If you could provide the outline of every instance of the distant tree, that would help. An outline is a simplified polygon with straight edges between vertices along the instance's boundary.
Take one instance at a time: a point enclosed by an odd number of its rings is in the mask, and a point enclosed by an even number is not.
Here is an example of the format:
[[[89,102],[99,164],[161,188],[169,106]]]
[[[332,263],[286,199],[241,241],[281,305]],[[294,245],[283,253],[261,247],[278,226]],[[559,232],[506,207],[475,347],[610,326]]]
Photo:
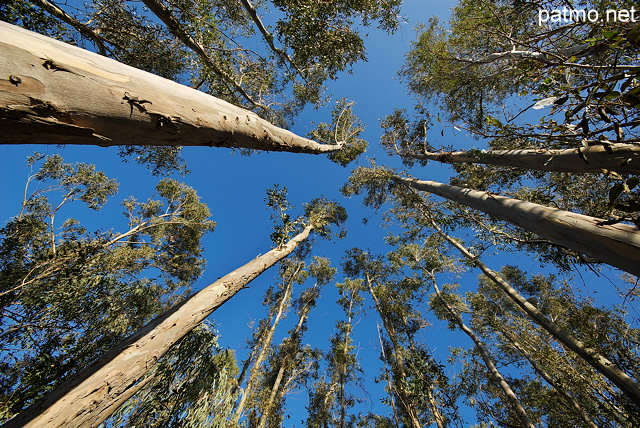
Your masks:
[[[336,283],[340,296],[338,303],[345,313],[346,319],[337,321],[334,334],[329,341],[331,345],[326,355],[325,359],[327,366],[326,375],[316,380],[310,393],[308,410],[309,415],[306,421],[306,427],[319,427],[334,426],[342,428],[355,426],[357,418],[353,415],[348,415],[348,411],[356,404],[359,399],[348,391],[349,386],[360,381],[360,374],[361,369],[356,355],[353,336],[354,318],[361,310],[363,299],[361,295],[363,288],[362,280],[355,280],[345,279],[344,283]]]
[[[144,383],[139,381],[175,343],[196,327],[217,308],[241,290],[245,285],[292,252],[306,240],[311,232],[315,231],[321,236],[330,236],[330,224],[340,224],[347,218],[344,209],[335,203],[324,200],[315,200],[305,206],[305,215],[297,219],[286,217],[279,236],[283,242],[273,249],[226,275],[202,290],[170,308],[128,337],[117,344],[106,353],[8,422],[5,426],[38,426],[43,418],[53,422],[54,426],[63,426],[69,423],[78,425],[84,423],[100,424],[127,399],[140,390]],[[278,208],[287,205],[283,191],[271,190],[268,205]],[[71,410],[65,403],[72,399],[75,407]],[[289,233],[296,234],[287,240]]]
[[[207,206],[201,202],[193,189],[174,180],[166,179],[159,182],[153,196],[147,200],[139,201],[132,197],[122,202],[125,212],[125,232],[89,232],[76,218],[60,219],[66,208],[83,204],[91,210],[99,211],[109,198],[117,193],[118,183],[88,163],[68,164],[58,155],[45,156],[36,153],[27,160],[32,172],[27,181],[21,209],[0,231],[0,301],[1,319],[0,348],[3,355],[0,394],[2,398],[1,418],[5,421],[91,363],[125,337],[140,328],[151,319],[181,299],[200,275],[204,266],[200,241],[203,235],[214,228]]]

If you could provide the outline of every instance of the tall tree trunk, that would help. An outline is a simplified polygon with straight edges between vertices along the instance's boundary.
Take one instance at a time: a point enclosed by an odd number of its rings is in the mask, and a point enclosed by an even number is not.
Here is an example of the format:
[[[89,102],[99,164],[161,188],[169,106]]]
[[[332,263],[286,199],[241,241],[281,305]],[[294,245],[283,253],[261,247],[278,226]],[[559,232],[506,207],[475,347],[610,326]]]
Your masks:
[[[494,380],[502,390],[515,411],[523,427],[535,428],[535,426],[527,414],[524,408],[510,386],[498,370],[481,340],[476,336],[474,332],[465,325],[462,318],[458,312],[448,304],[442,296],[438,287],[434,275],[430,274],[435,291],[437,296],[447,310],[452,316],[460,327],[462,331],[470,337],[474,343],[480,355],[488,369],[490,374]]]
[[[95,362],[78,373],[8,422],[4,427],[86,427],[99,425],[121,404],[140,389],[139,379],[179,340],[250,282],[270,267],[288,255],[303,241],[308,237],[314,227],[308,225],[302,232],[284,245],[278,247],[242,266],[170,309],[124,340],[113,349]]]
[[[572,395],[568,393],[564,387],[556,382],[547,371],[537,363],[533,357],[517,340],[512,333],[501,329],[500,331],[502,334],[513,347],[524,356],[536,373],[541,377],[552,387],[559,393],[586,425],[592,428],[598,428],[597,426]]]
[[[471,253],[460,243],[442,231],[431,218],[432,225],[437,232],[457,249],[466,258],[476,266],[513,301],[516,305],[520,307],[531,320],[543,328],[562,344],[574,352],[585,361],[615,384],[633,403],[640,408],[640,387],[635,381],[612,362],[600,354],[594,349],[588,347],[581,341],[577,339],[566,330],[562,328],[550,319],[521,295],[497,273],[488,268],[479,258]]]
[[[604,225],[604,220],[537,204],[497,195],[487,192],[468,189],[436,182],[393,176],[394,181],[418,190],[429,192],[482,211],[496,218],[510,222],[560,245],[588,255],[608,264],[619,268],[636,276],[640,276],[640,233],[636,227],[624,224]]]
[[[640,174],[640,146],[632,144],[610,144],[607,150],[603,145],[599,145],[570,149],[529,149],[482,151],[475,150],[471,151],[445,152],[439,153],[428,152],[417,154],[403,154],[403,156],[419,159],[433,160],[444,163],[475,163],[491,165],[517,167],[536,170],[576,173],[601,173],[605,171],[615,171],[621,174]]]
[[[322,153],[339,149],[341,145],[323,145],[275,126],[251,112],[199,91],[87,51],[0,21],[0,144],[88,144],[104,146],[119,145],[169,145],[248,148],[259,150]]]
[[[294,278],[302,268],[301,264],[286,282],[285,280],[284,287],[276,312],[273,316],[273,320],[270,327],[267,332],[260,337],[257,346],[257,355],[253,364],[250,369],[250,373],[247,384],[242,393],[238,404],[234,413],[234,424],[241,417],[245,402],[251,393],[258,374],[262,364],[266,357],[274,334],[289,301],[289,297],[293,283]],[[242,382],[242,378],[238,378],[238,384]]]
[[[393,352],[394,364],[398,372],[400,379],[394,379],[393,384],[398,393],[398,396],[413,428],[421,428],[416,409],[411,396],[406,390],[405,385],[407,377],[405,365],[395,329],[384,312],[380,301],[373,288],[371,278],[367,274],[365,280],[369,291],[374,301],[376,309],[383,323],[383,326],[392,344]]]

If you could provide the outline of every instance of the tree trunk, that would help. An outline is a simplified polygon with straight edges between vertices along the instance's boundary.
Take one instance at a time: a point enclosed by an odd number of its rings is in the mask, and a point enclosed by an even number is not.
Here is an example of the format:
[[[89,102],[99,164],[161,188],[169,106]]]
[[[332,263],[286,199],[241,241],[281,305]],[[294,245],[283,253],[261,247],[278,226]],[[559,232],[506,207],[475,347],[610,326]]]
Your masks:
[[[273,320],[267,332],[260,339],[256,345],[258,353],[250,370],[250,374],[235,411],[233,419],[236,424],[241,416],[246,400],[251,393],[258,374],[262,364],[266,358],[273,336],[278,325],[286,308],[289,304],[289,297],[291,289],[293,285],[293,280],[300,270],[300,266],[289,280],[285,281],[284,288],[281,299],[277,304],[278,306],[275,314],[273,314]],[[242,382],[242,378],[238,378],[238,384]]]
[[[463,332],[471,338],[489,371],[491,376],[505,394],[516,412],[523,427],[535,428],[535,426],[527,414],[524,408],[518,398],[509,385],[497,369],[490,356],[481,340],[476,336],[474,332],[465,325],[460,315],[446,301],[442,296],[433,275],[430,275],[437,296],[442,303],[455,320]]]
[[[104,146],[119,145],[151,145],[233,147],[262,150],[313,153],[329,152],[339,149],[341,145],[323,145],[275,126],[251,112],[199,91],[152,74],[145,72],[93,53],[0,21],[0,144],[88,144]]]
[[[426,181],[394,176],[394,181],[419,190],[429,192],[484,212],[496,218],[512,223],[562,246],[590,256],[612,266],[619,268],[636,276],[640,276],[640,231],[634,226],[623,224],[604,225],[601,219],[502,196],[489,192],[473,190],[431,181]]]
[[[475,163],[491,165],[515,167],[537,170],[574,173],[601,173],[605,171],[613,171],[623,174],[640,174],[640,146],[632,144],[611,144],[608,152],[603,145],[599,145],[570,149],[560,149],[556,150],[536,149],[477,151],[479,150],[437,153],[429,152],[407,156],[418,159],[433,160],[444,163]]]
[[[199,324],[215,310],[267,269],[288,255],[307,237],[314,227],[308,225],[302,232],[287,243],[270,251],[228,274],[189,298],[171,308],[123,341],[97,361],[78,373],[8,422],[4,427],[93,427],[99,425],[121,404],[140,389],[139,379],[179,340]]]
[[[574,410],[576,414],[580,416],[584,423],[591,428],[598,428],[597,426],[572,395],[568,393],[564,387],[553,380],[553,378],[536,362],[531,354],[514,338],[512,333],[510,333],[505,330],[500,330],[503,336],[524,356],[536,373],[541,377],[561,395],[565,400]]]
[[[376,309],[382,321],[385,330],[392,344],[393,352],[393,357],[395,361],[395,365],[400,379],[396,379],[394,374],[393,384],[397,392],[402,405],[413,428],[421,428],[421,426],[413,399],[407,391],[405,387],[407,376],[404,360],[395,329],[389,320],[387,315],[383,310],[381,303],[373,288],[371,280],[367,274],[365,280],[369,291],[374,301]],[[393,369],[394,365],[390,364]]]
[[[521,295],[497,273],[488,268],[478,257],[472,254],[456,240],[445,233],[432,221],[433,226],[439,234],[455,247],[470,261],[476,266],[516,304],[521,308],[530,319],[548,332],[563,345],[570,349],[595,369],[606,377],[618,387],[633,403],[640,408],[640,388],[635,381],[612,362],[600,354],[594,349],[588,347],[582,342],[574,337],[566,330],[559,326],[528,301]]]

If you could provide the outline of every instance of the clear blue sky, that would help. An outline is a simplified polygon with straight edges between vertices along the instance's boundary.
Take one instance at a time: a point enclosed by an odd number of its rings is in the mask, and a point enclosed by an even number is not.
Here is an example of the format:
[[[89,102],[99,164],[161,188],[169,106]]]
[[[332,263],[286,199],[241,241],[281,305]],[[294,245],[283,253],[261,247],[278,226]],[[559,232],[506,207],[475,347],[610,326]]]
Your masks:
[[[207,266],[204,276],[196,285],[196,289],[203,287],[270,248],[271,223],[264,202],[265,190],[276,183],[289,189],[290,202],[296,206],[320,196],[335,198],[349,210],[348,236],[340,242],[321,242],[314,247],[313,255],[330,257],[334,266],[339,267],[344,250],[357,246],[385,253],[380,215],[374,215],[365,227],[361,221],[364,217],[372,217],[372,211],[361,208],[361,199],[345,200],[337,190],[346,182],[353,165],[345,169],[320,156],[280,153],[259,153],[246,158],[225,149],[186,147],[183,154],[191,173],[184,178],[209,206],[218,225],[217,229],[205,239]],[[367,43],[368,61],[355,66],[352,74],[346,74],[328,87],[335,99],[343,97],[356,101],[355,112],[368,127],[364,135],[370,146],[364,158],[377,158],[380,163],[399,166],[397,160],[390,158],[377,147],[380,134],[379,120],[397,108],[413,109],[413,100],[395,73],[402,66],[404,56],[415,36],[414,27],[435,14],[446,20],[454,0],[405,0],[402,12],[408,21],[392,37],[370,28]],[[120,182],[120,193],[99,213],[73,209],[60,213],[59,225],[69,216],[77,216],[88,229],[122,230],[127,226],[119,202],[132,194],[142,200],[150,195],[157,180],[143,168],[133,163],[122,163],[115,148],[26,145],[0,147],[0,182],[4,183],[0,205],[0,219],[7,219],[18,213],[28,171],[25,165],[26,156],[36,151],[48,154],[59,153],[69,162],[90,162]],[[216,312],[212,317],[222,335],[221,344],[237,350],[242,357],[246,339],[251,333],[249,323],[260,319],[266,313],[261,304],[264,291],[273,282],[277,272],[273,270],[267,272]],[[328,285],[318,306],[311,315],[311,324],[307,337],[314,338],[312,345],[327,349],[330,330],[342,313],[334,303],[337,293]],[[356,328],[357,343],[367,379],[378,375],[379,346],[373,319],[361,321]],[[458,334],[450,332],[432,317],[428,317],[435,325],[425,332],[427,343],[444,363],[448,346],[470,346],[470,341]],[[312,122],[329,121],[330,105],[318,111],[309,108],[298,119],[292,130],[305,136],[313,127]],[[459,135],[454,139],[449,131],[441,138],[439,129],[434,129],[432,144],[465,148],[476,143]],[[285,422],[289,426],[301,426],[300,419],[304,417],[304,393],[290,398],[292,417]],[[413,171],[416,176],[427,179],[447,181],[450,169],[437,165]],[[529,258],[520,257],[516,261],[525,271],[538,272],[538,263]],[[474,288],[476,272],[463,276],[468,288]],[[495,258],[496,264],[514,263],[513,256]],[[603,288],[607,287],[606,280],[589,277],[586,281],[604,281]],[[373,404],[377,404],[378,395],[372,393]],[[289,326],[281,328],[282,335]]]

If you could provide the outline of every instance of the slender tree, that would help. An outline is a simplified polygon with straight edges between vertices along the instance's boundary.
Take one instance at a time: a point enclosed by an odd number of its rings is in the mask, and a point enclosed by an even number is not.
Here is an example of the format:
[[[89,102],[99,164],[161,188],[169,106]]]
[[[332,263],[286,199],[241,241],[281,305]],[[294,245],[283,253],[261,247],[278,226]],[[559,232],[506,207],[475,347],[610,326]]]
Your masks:
[[[453,321],[466,334],[471,338],[474,343],[477,350],[485,364],[494,382],[499,385],[504,394],[517,415],[522,427],[535,427],[533,423],[519,399],[503,376],[499,371],[485,346],[475,333],[465,324],[460,314],[447,300],[440,291],[435,278],[432,274],[431,280],[435,291],[435,296],[431,301],[431,306],[437,308],[438,304],[442,305]]]
[[[97,424],[103,421],[127,399],[137,392],[143,385],[139,380],[172,345],[198,325],[218,307],[232,297],[251,281],[277,262],[291,253],[315,230],[323,237],[329,234],[329,225],[342,223],[346,217],[344,210],[336,204],[322,200],[316,200],[306,206],[306,216],[297,221],[289,220],[295,225],[284,225],[282,229],[291,232],[298,228],[299,233],[284,243],[224,276],[209,286],[174,306],[130,336],[89,366],[75,375],[7,423],[6,426],[39,426],[44,420],[53,426]],[[272,192],[272,196],[279,196],[280,204],[285,196],[281,192]],[[70,408],[69,402],[73,402],[73,409]],[[273,197],[268,201],[273,204]]]
[[[24,189],[24,199],[19,213],[0,230],[0,347],[3,356],[0,394],[2,419],[6,420],[109,350],[119,342],[184,297],[203,269],[201,237],[215,227],[208,208],[190,187],[171,179],[159,181],[151,198],[140,200],[130,197],[122,202],[125,215],[120,222],[114,217],[111,231],[88,231],[81,223],[83,204],[91,211],[99,211],[117,192],[118,184],[92,165],[67,163],[58,155],[46,156],[35,154],[27,160],[32,170]],[[62,219],[63,212],[73,207],[79,218]]]

